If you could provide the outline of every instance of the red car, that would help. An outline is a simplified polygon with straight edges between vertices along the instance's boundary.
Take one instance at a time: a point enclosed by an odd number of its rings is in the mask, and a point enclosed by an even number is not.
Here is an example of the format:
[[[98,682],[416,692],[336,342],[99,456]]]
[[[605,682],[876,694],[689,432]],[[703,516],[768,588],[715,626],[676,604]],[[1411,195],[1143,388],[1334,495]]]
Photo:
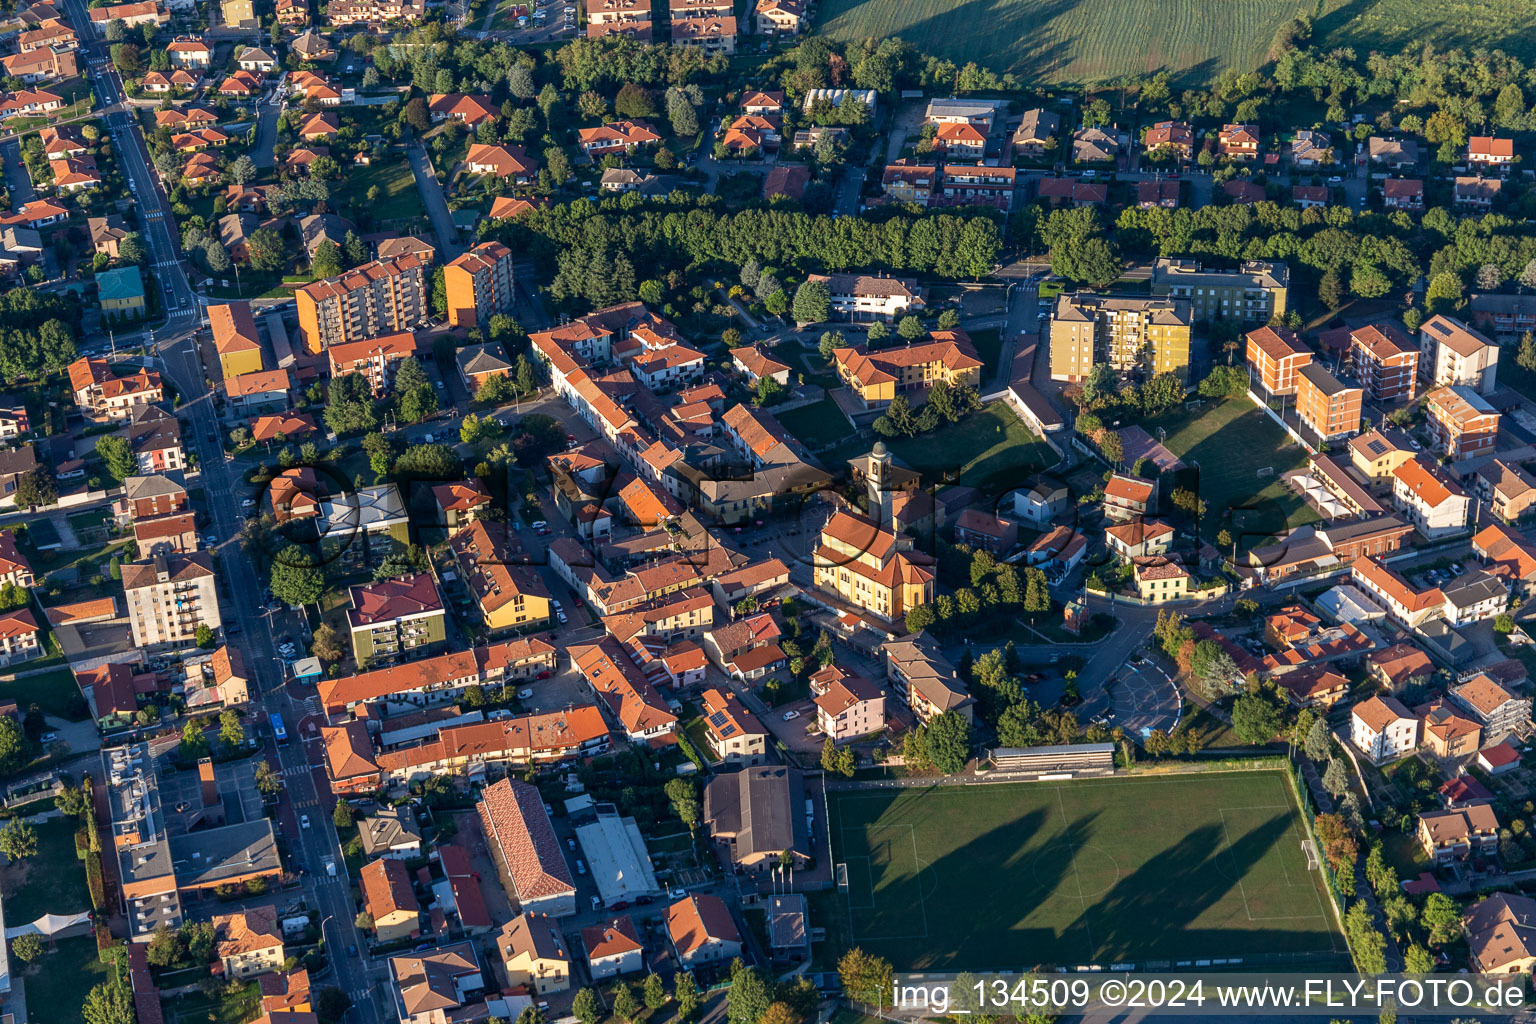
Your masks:
[[[537,680],[543,680],[551,678],[552,673],[548,670],[546,670],[539,673],[536,677]]]

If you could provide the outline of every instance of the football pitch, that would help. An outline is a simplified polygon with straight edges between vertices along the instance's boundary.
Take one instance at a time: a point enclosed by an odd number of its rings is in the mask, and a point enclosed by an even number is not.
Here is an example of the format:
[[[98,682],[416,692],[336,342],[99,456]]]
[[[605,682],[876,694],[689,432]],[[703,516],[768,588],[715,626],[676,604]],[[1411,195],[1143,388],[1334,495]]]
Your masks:
[[[1278,770],[1160,778],[847,791],[829,793],[834,858],[846,866],[847,887],[828,898],[828,938],[837,949],[855,945],[887,958],[898,971],[1028,969],[1037,966],[1246,958],[1254,962],[1330,959],[1346,949],[1333,923],[1321,874],[1309,866],[1303,827],[1286,777]]]

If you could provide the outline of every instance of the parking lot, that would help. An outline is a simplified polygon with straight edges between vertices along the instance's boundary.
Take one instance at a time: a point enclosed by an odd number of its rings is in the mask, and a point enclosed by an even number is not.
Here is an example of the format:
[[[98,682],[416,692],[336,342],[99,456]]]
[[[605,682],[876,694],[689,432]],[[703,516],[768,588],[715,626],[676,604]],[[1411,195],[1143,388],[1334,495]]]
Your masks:
[[[1149,659],[1143,658],[1139,664],[1128,664],[1108,682],[1110,706],[1107,716],[1108,724],[1124,728],[1127,732],[1144,738],[1154,730],[1172,731],[1180,720],[1182,701],[1177,687],[1158,665]]]

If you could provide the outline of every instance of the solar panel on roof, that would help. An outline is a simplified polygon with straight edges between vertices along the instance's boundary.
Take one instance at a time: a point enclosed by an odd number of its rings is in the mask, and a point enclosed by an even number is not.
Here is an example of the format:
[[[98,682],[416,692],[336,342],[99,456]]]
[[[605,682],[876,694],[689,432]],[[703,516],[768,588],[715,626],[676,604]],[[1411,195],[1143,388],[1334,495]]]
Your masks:
[[[718,728],[724,725],[726,720],[726,714],[722,711],[718,711],[711,714],[708,720],[710,725]]]

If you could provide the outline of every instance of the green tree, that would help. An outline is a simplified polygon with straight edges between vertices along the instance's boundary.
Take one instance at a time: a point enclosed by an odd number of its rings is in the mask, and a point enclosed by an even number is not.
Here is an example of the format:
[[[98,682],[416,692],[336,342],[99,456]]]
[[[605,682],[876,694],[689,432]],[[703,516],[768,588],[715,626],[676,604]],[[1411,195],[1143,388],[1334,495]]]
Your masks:
[[[355,926],[360,930],[366,932],[373,930],[376,921],[368,910],[364,909],[357,914],[354,920]]]
[[[228,749],[235,749],[241,746],[245,740],[245,732],[238,711],[232,708],[228,708],[221,712],[219,719],[220,727],[219,737]]]
[[[664,785],[664,792],[672,807],[674,812],[691,832],[695,829],[700,819],[700,809],[696,786],[689,778],[673,778]]]
[[[893,970],[889,962],[877,956],[863,952],[861,947],[855,946],[843,954],[838,961],[837,970],[843,988],[848,997],[856,1001],[871,1005],[888,1005],[893,977]]]
[[[339,1021],[351,1006],[351,999],[339,988],[335,986],[327,986],[319,991],[314,1006],[316,1014],[324,1021]]]
[[[14,495],[17,508],[27,508],[42,507],[54,504],[58,501],[57,489],[52,477],[44,467],[20,475],[16,479]]]
[[[829,320],[831,312],[830,293],[827,284],[819,280],[806,280],[796,290],[793,302],[793,319],[799,323],[816,323]]]
[[[821,752],[820,761],[822,769],[830,774],[836,770],[838,752],[834,739],[830,736],[826,736]]]
[[[265,758],[256,762],[254,771],[253,780],[258,792],[267,797],[274,797],[282,790],[283,786],[281,778],[279,774]]]
[[[98,983],[89,992],[81,1009],[81,1016],[85,1024],[135,1024],[136,1014],[131,997],[123,986],[113,981]]]
[[[11,716],[0,717],[0,774],[14,773],[23,767],[27,759],[26,738],[22,727]]]
[[[727,1024],[756,1024],[771,1003],[771,994],[768,984],[761,972],[755,968],[742,966],[739,970],[733,963],[732,980],[727,995]]]
[[[926,333],[921,323],[916,316],[909,315],[901,318],[897,325],[897,332],[900,337],[909,342],[914,341]]]
[[[264,227],[258,229],[251,234],[247,241],[248,261],[252,268],[271,274],[279,273],[287,263],[287,249],[281,235],[274,228]]]
[[[1508,613],[1501,613],[1495,617],[1493,629],[1498,633],[1503,634],[1509,634],[1515,629],[1515,622],[1513,616]]]
[[[1435,945],[1442,945],[1455,941],[1460,934],[1461,914],[1460,907],[1454,899],[1444,893],[1431,893],[1425,903],[1420,916],[1420,923],[1429,931],[1429,941]]]
[[[866,339],[869,345],[874,345],[888,337],[890,333],[889,326],[883,321],[877,320],[869,324],[866,333]]]
[[[186,762],[194,762],[209,755],[210,751],[209,743],[201,726],[197,721],[188,720],[183,727],[179,749],[179,758]]]
[[[1342,797],[1344,793],[1348,791],[1348,774],[1341,760],[1335,758],[1331,760],[1322,777],[1323,788],[1336,798]]]
[[[340,275],[342,268],[342,251],[336,242],[330,239],[323,239],[316,248],[311,261],[311,271],[316,278],[330,278]]]
[[[637,1001],[631,988],[627,983],[620,981],[613,995],[611,1009],[614,1016],[621,1020],[632,1022],[638,1014],[642,1004]]]
[[[1234,733],[1246,744],[1263,744],[1274,740],[1283,726],[1283,711],[1274,700],[1260,692],[1239,696],[1232,708],[1232,721]]]
[[[571,1007],[571,1012],[581,1024],[598,1024],[605,1015],[599,1002],[596,992],[592,988],[588,987],[580,990],[574,998]]]
[[[516,1024],[546,1024],[546,1020],[544,1015],[537,1005],[531,1005],[524,1008],[519,1014],[516,1020]]]
[[[349,804],[344,800],[338,800],[333,810],[333,823],[339,832],[344,832],[352,827],[354,819]]]
[[[185,944],[179,932],[172,930],[162,923],[154,932],[146,950],[148,962],[153,966],[162,968],[170,966],[182,960],[186,953]]]
[[[971,725],[969,720],[951,709],[935,717],[928,723],[925,739],[928,759],[938,771],[944,774],[953,774],[962,770],[969,759]]]
[[[30,963],[39,959],[45,954],[45,947],[39,935],[35,933],[26,933],[13,940],[11,946],[11,954],[23,962]]]
[[[1424,975],[1432,972],[1435,967],[1435,957],[1424,947],[1416,943],[1409,946],[1404,953],[1404,972],[1411,975]]]
[[[324,574],[316,564],[314,555],[295,544],[290,544],[273,559],[269,580],[269,587],[276,598],[293,607],[314,603],[323,595],[325,587]]]
[[[37,840],[35,831],[32,826],[19,818],[12,818],[0,832],[0,849],[11,861],[18,861],[37,854]]]
[[[1452,271],[1443,271],[1434,276],[1429,283],[1425,296],[1425,305],[1429,312],[1439,314],[1452,312],[1460,302],[1462,294],[1462,284],[1460,278]]]
[[[103,435],[97,438],[96,450],[109,474],[120,483],[137,472],[137,460],[128,439],[117,435]]]
[[[1320,762],[1331,755],[1331,737],[1326,722],[1319,717],[1312,725],[1306,735],[1304,743],[1304,751],[1307,757],[1316,762]]]
[[[205,623],[200,623],[196,629],[194,638],[197,646],[201,648],[208,649],[213,648],[218,643],[213,629]]]
[[[1528,371],[1536,372],[1536,337],[1530,330],[1522,333],[1516,358],[1517,365]]]
[[[676,1003],[678,1019],[684,1024],[688,1024],[697,1010],[699,999],[697,986],[691,973],[684,971],[678,973],[674,980],[673,997]]]
[[[668,997],[662,979],[653,972],[646,976],[643,987],[643,998],[646,1008],[656,1010],[664,1006]]]

